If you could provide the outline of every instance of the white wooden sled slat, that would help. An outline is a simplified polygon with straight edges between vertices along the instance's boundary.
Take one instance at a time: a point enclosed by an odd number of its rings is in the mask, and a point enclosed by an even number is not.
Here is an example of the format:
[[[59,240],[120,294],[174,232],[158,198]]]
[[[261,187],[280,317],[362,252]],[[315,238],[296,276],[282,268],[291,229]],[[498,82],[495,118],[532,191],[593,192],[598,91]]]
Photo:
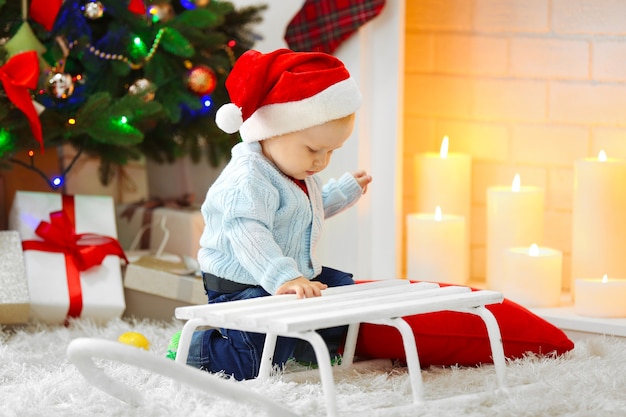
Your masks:
[[[221,320],[235,312],[248,313],[253,310],[257,315],[265,311],[274,311],[276,303],[283,305],[289,300],[293,301],[297,300],[295,295],[287,294],[278,296],[245,300],[245,304],[231,302],[196,306],[192,308],[181,308],[176,311],[176,317],[183,320],[188,320],[194,318],[202,318],[208,321],[208,317],[216,317],[216,319]],[[377,293],[377,291],[396,291],[396,287],[400,286],[405,289],[410,285],[409,281],[403,280],[388,280],[371,282],[354,286],[333,287],[322,291],[324,298],[341,295],[349,297],[360,298],[368,297]],[[311,304],[319,303],[321,298],[317,297],[299,300],[300,306]],[[438,284],[428,283],[420,283],[418,288],[438,288]]]
[[[272,358],[278,336],[299,338],[310,342],[315,352],[329,417],[337,417],[338,413],[331,364],[327,346],[316,330],[324,328],[345,325],[349,327],[341,366],[352,366],[360,322],[393,326],[399,330],[402,337],[415,404],[423,402],[423,388],[418,353],[412,329],[402,317],[447,310],[478,315],[485,323],[490,343],[495,370],[499,387],[504,388],[505,359],[499,327],[494,315],[484,306],[503,302],[502,293],[486,290],[472,291],[469,287],[457,286],[441,286],[431,283],[410,283],[405,280],[386,280],[324,290],[321,297],[298,300],[295,296],[289,295],[266,297],[200,306],[178,307],[175,314],[178,319],[187,320],[182,331],[176,361],[179,365],[185,365],[193,332],[200,326],[210,326],[257,332],[266,334],[259,378],[269,378],[272,365]]]
[[[282,309],[274,309],[257,314],[241,316],[235,312],[230,318],[240,322],[244,325],[250,325],[256,327],[268,327],[268,330],[274,329],[279,330],[280,326],[288,327],[291,322],[299,321],[304,322],[304,326],[310,329],[316,329],[333,326],[333,323],[327,325],[321,322],[326,317],[338,317],[336,311],[342,311],[341,318],[355,311],[368,313],[376,311],[378,307],[406,301],[412,304],[418,300],[438,296],[443,289],[446,293],[459,293],[471,291],[466,287],[449,287],[442,289],[437,287],[430,289],[416,288],[412,285],[400,292],[397,287],[388,288],[386,292],[381,291],[377,296],[362,296],[358,293],[354,294],[346,293],[341,296],[324,296],[311,299],[318,302],[314,304],[301,305],[299,301],[283,304]],[[294,331],[294,328],[284,328],[279,331]],[[298,331],[305,330],[301,327]]]

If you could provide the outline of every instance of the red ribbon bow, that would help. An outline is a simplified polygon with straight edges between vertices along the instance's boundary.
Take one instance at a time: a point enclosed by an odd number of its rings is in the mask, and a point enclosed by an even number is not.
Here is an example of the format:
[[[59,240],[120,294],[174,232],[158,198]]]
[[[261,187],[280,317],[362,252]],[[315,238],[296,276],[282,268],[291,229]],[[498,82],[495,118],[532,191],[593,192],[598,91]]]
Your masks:
[[[34,138],[40,143],[41,152],[43,153],[44,148],[41,124],[38,114],[32,101],[29,89],[33,90],[37,88],[39,73],[39,61],[36,51],[28,51],[14,55],[8,60],[4,66],[0,67],[0,79],[9,100],[20,110],[25,114],[29,121]]]
[[[49,252],[61,253],[65,254],[66,271],[70,302],[67,317],[79,317],[82,310],[82,292],[80,280],[80,271],[84,271],[96,265],[100,265],[107,255],[116,255],[128,262],[124,252],[118,241],[111,237],[91,233],[75,234],[75,221],[74,200],[72,196],[62,195],[63,210],[50,213],[50,222],[41,221],[35,232],[43,241],[33,240],[22,242],[23,250],[35,250]]]
[[[50,213],[50,223],[41,221],[35,232],[44,241],[27,241],[23,242],[24,249],[38,250],[49,252],[60,252],[70,256],[79,271],[84,271],[96,265],[100,265],[107,255],[116,255],[128,262],[121,246],[116,239],[106,236],[90,233],[76,234],[72,223],[64,210]]]

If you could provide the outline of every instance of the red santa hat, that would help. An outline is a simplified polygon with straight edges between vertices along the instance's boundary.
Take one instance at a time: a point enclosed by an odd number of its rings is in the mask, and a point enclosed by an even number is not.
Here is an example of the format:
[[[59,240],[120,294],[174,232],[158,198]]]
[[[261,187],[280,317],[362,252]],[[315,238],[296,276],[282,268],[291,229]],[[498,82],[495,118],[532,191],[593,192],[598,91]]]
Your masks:
[[[239,132],[244,142],[253,142],[288,133],[301,130],[347,116],[355,112],[361,105],[361,94],[356,83],[340,60],[329,54],[317,52],[296,52],[286,49],[280,49],[273,52],[265,54],[252,50],[245,52],[236,62],[226,81],[226,86],[232,102],[221,106],[216,115],[216,123],[219,128],[228,133]]]

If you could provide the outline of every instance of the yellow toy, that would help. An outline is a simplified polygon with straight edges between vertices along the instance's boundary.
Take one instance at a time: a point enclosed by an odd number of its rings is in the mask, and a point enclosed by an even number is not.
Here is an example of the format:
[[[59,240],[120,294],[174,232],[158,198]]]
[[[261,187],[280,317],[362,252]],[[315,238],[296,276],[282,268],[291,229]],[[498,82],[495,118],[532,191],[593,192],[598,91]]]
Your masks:
[[[119,335],[118,341],[124,344],[147,350],[149,349],[150,343],[146,337],[140,333],[136,332],[127,332]]]

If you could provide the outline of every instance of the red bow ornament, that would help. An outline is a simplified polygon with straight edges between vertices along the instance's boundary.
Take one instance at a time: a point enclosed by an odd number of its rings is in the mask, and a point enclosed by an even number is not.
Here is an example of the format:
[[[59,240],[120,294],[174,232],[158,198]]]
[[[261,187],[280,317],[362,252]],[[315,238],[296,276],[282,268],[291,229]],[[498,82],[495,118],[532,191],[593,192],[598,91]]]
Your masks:
[[[41,124],[29,91],[37,88],[39,73],[39,60],[36,51],[28,51],[13,55],[0,69],[0,81],[1,81],[8,99],[20,110],[25,114],[29,121],[34,138],[39,142],[42,154],[44,148]]]
[[[62,0],[31,0],[29,11],[30,17],[35,21],[39,23],[48,31],[52,31],[56,18],[62,6],[63,2]]]

